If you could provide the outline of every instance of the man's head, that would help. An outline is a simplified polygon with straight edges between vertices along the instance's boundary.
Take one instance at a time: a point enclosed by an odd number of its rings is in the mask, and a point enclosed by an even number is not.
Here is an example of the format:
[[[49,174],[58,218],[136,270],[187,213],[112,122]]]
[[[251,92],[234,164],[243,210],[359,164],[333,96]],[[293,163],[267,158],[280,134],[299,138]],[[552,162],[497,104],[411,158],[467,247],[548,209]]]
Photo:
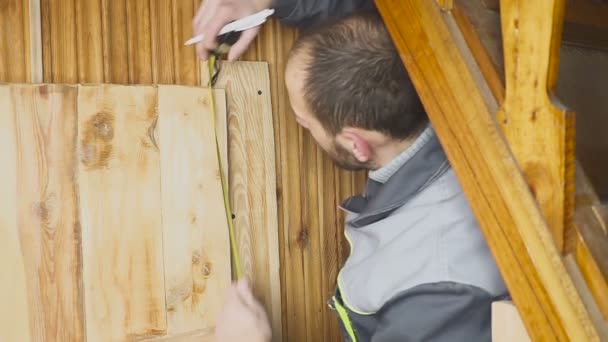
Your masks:
[[[428,120],[421,103],[381,18],[375,13],[362,13],[325,25],[301,35],[291,51],[286,72],[286,82],[291,104],[299,124],[308,129],[318,143],[339,166],[349,169],[376,169],[400,152],[421,132]]]

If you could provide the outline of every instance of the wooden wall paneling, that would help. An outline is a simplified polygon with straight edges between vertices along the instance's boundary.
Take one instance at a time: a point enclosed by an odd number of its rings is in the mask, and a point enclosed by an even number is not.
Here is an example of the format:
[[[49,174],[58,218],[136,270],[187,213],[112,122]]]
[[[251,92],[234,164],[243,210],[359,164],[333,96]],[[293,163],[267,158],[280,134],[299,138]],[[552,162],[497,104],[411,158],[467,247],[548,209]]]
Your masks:
[[[460,51],[466,49],[466,43],[458,30],[450,31],[456,26],[449,14],[443,14],[435,4],[422,0],[377,0],[376,3],[402,56],[404,62],[466,194],[518,308],[533,339],[586,340],[598,340],[597,334],[567,273],[541,214],[506,144],[500,137],[498,127],[486,102],[492,95],[484,94],[477,83],[484,81],[473,77],[477,72],[469,70],[475,64],[466,61]]]
[[[207,89],[170,86],[159,86],[158,113],[159,117],[157,127],[161,166],[161,183],[163,235],[167,316],[167,328],[170,335],[209,328],[211,336],[216,317],[224,302],[225,292],[231,284],[231,271],[228,227],[223,205],[223,198],[215,145],[215,135],[209,97]],[[217,100],[217,114],[224,119],[218,121],[218,129],[226,131],[225,91],[214,90]]]
[[[227,98],[229,157],[229,178],[231,201],[237,238],[244,274],[251,279],[256,295],[264,304],[272,324],[274,340],[282,341],[281,316],[281,284],[279,274],[279,251],[275,167],[274,154],[275,150],[270,99],[270,87],[267,64],[259,62],[224,62],[215,87],[225,89]],[[207,84],[208,77],[206,63],[201,66],[201,84]]]
[[[130,84],[151,84],[153,79],[152,66],[152,56],[151,25],[150,0],[128,0],[126,4],[127,8],[126,12],[127,16],[127,38],[128,60],[129,70],[128,75]]]
[[[323,317],[322,310],[318,305],[322,303],[321,292],[323,288],[321,268],[321,253],[319,217],[321,213],[319,204],[318,181],[317,173],[320,171],[317,164],[317,147],[314,139],[311,134],[302,130],[302,140],[300,156],[300,168],[302,175],[298,178],[301,183],[302,223],[297,233],[296,242],[303,261],[303,275],[304,279],[303,288],[308,289],[306,299],[305,311],[306,341],[320,341],[323,330],[321,319]]]
[[[105,83],[124,84],[129,83],[128,55],[127,12],[127,0],[102,0],[103,34],[104,76]],[[170,12],[165,12],[167,17]]]
[[[339,328],[336,320],[332,317],[334,313],[330,311],[327,302],[334,292],[337,275],[341,265],[341,258],[339,252],[340,237],[338,233],[342,228],[336,225],[336,216],[338,215],[336,187],[335,180],[335,165],[331,159],[321,149],[317,149],[318,185],[317,195],[319,200],[319,246],[321,287],[320,288],[318,301],[315,305],[318,312],[320,312],[320,324],[322,328],[319,333],[320,340],[338,341],[339,337]]]
[[[83,317],[80,248],[80,228],[75,178],[75,145],[77,116],[76,109],[77,91],[76,87],[45,85],[39,87],[19,85],[11,87],[12,106],[4,99],[2,108],[8,109],[2,117],[7,125],[3,125],[4,135],[15,140],[7,142],[7,147],[14,149],[15,155],[8,162],[6,170],[15,183],[5,188],[10,196],[13,185],[18,189],[15,197],[8,199],[15,202],[12,208],[2,207],[2,215],[16,213],[15,225],[4,226],[15,245],[2,247],[17,253],[5,266],[11,265],[24,268],[16,271],[18,283],[25,281],[24,287],[16,286],[12,279],[4,279],[12,288],[6,292],[16,295],[12,302],[23,299],[21,291],[25,289],[28,302],[29,313],[24,322],[14,316],[0,321],[16,327],[6,327],[9,332],[29,324],[31,340],[60,340],[81,341],[83,337]],[[21,307],[8,305],[7,309],[14,310],[18,316]],[[24,275],[26,279],[20,278],[19,274]],[[3,87],[5,95],[7,87]],[[10,158],[10,154],[2,158]]]
[[[564,8],[565,2],[561,0],[534,2],[517,2],[504,0],[501,4],[501,19],[503,38],[503,48],[505,52],[506,97],[497,115],[497,119],[501,126],[513,154],[541,208],[559,250],[565,250],[568,244],[567,236],[571,234],[574,204],[575,139],[574,114],[549,97],[549,93],[553,91],[557,77]]]
[[[29,82],[31,78],[30,55],[30,51],[29,2],[21,0],[2,0],[0,6],[0,82]]]
[[[76,39],[75,43],[77,47],[78,73],[78,81],[89,83],[104,83],[104,57],[110,52],[105,45],[110,45],[112,52],[121,47],[112,45],[112,41],[102,39],[105,35],[103,29],[107,27],[107,23],[103,22],[105,10],[102,6],[103,0],[86,0],[88,1],[75,0],[76,24]]]
[[[172,5],[172,19],[173,31],[172,35],[175,73],[175,83],[186,85],[198,85],[199,75],[198,60],[196,56],[196,51],[194,46],[185,46],[183,43],[193,36],[192,29],[192,21],[196,9],[192,1],[180,0],[173,0]]]
[[[53,0],[40,0],[42,8],[43,46],[44,74],[44,82],[51,83],[78,83],[78,50],[76,42],[76,11],[75,0],[51,1]]]
[[[307,341],[308,325],[306,314],[306,307],[311,289],[305,288],[304,260],[302,240],[303,224],[303,198],[302,194],[307,195],[302,188],[301,180],[304,176],[305,169],[303,168],[301,155],[305,147],[303,137],[305,133],[296,122],[288,100],[287,91],[284,85],[284,69],[286,65],[289,50],[295,39],[295,35],[281,34],[282,39],[278,40],[277,48],[277,89],[279,105],[278,110],[282,114],[279,120],[279,139],[281,167],[282,223],[283,258],[282,263],[284,272],[283,279],[285,307],[284,315],[287,323],[284,339],[290,341]]]
[[[29,0],[29,51],[30,77],[29,81],[33,83],[41,83],[43,79],[42,44],[41,12],[40,0]]]
[[[174,64],[175,62],[173,49],[174,49],[173,23],[172,12],[172,0],[155,0],[150,2],[151,28],[152,50],[152,60],[151,58],[152,65],[153,83],[164,84],[174,84],[176,80]]]
[[[82,233],[86,325],[88,341],[120,341],[154,335],[163,335],[166,331],[165,297],[162,238],[159,153],[150,132],[157,118],[157,90],[153,87],[105,86],[79,86],[78,172]]]

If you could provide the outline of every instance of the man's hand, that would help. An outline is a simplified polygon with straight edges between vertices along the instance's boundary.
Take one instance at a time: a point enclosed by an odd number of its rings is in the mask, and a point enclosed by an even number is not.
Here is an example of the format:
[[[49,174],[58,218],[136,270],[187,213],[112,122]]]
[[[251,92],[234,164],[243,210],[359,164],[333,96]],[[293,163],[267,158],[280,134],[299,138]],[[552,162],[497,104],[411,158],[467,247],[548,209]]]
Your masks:
[[[208,57],[208,51],[217,48],[217,43],[216,38],[221,28],[230,22],[255,13],[267,8],[272,4],[272,0],[204,0],[199,8],[196,15],[193,20],[193,32],[194,36],[203,34],[204,38],[203,41],[196,44],[197,55],[205,61]],[[228,55],[228,60],[235,60],[244,52],[260,30],[260,25],[251,29],[242,32],[240,39],[232,46]]]
[[[225,305],[217,320],[215,333],[217,342],[249,341],[254,342],[269,342],[271,339],[271,330],[270,325],[263,307],[254,297],[250,287],[246,281],[240,281],[235,285],[233,285],[229,291]]]

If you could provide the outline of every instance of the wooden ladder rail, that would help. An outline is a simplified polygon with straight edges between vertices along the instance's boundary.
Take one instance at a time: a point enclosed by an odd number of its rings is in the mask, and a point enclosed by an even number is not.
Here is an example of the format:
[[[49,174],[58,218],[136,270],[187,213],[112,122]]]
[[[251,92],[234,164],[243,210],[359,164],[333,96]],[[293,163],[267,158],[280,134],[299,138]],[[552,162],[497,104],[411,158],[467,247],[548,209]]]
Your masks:
[[[391,34],[444,148],[483,231],[532,340],[585,341],[599,341],[598,333],[562,261],[561,254],[543,214],[548,206],[538,205],[517,163],[518,157],[513,155],[499,124],[494,117],[499,107],[473,57],[453,16],[431,0],[375,0]],[[563,223],[566,219],[564,212],[558,212]],[[564,173],[562,179],[570,176]],[[550,32],[554,31],[552,22]]]
[[[575,174],[575,201],[574,216],[571,221],[564,223],[570,226],[569,233],[565,233],[564,256],[565,261],[574,260],[575,265],[567,261],[568,272],[582,275],[584,283],[575,282],[580,291],[591,293],[593,303],[585,303],[588,307],[597,306],[597,314],[596,320],[605,327],[608,323],[608,206],[601,204],[599,198],[581,166],[577,164]],[[451,12],[461,31],[469,48],[473,54],[474,58],[498,103],[503,103],[505,96],[505,87],[487,49],[481,42],[480,38],[464,10],[462,0],[457,0]],[[608,13],[608,6],[599,4],[593,11],[589,7],[588,0],[582,0],[584,4],[571,3],[572,6],[585,6],[586,11],[579,11],[575,13]],[[499,10],[498,0],[483,0],[484,5],[490,4],[490,9]],[[586,17],[576,17],[576,21],[583,21]],[[568,11],[564,17],[568,20]],[[508,30],[502,34],[510,34]],[[603,28],[596,28],[602,32]],[[556,185],[557,189],[563,188]]]

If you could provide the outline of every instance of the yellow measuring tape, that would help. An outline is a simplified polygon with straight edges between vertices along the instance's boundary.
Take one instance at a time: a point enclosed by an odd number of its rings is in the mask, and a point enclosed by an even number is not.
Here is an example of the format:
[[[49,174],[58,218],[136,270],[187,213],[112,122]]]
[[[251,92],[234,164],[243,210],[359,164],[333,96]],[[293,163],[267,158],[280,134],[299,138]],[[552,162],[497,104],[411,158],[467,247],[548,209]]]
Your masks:
[[[213,53],[208,60],[209,82],[209,94],[212,113],[216,144],[217,157],[220,170],[220,176],[222,187],[225,211],[227,221],[229,230],[230,246],[233,262],[235,275],[237,280],[242,278],[242,272],[239,252],[237,247],[235,231],[234,227],[227,183],[223,170],[218,137],[216,121],[217,121],[213,88],[212,79],[215,68],[216,61],[216,57]]]

